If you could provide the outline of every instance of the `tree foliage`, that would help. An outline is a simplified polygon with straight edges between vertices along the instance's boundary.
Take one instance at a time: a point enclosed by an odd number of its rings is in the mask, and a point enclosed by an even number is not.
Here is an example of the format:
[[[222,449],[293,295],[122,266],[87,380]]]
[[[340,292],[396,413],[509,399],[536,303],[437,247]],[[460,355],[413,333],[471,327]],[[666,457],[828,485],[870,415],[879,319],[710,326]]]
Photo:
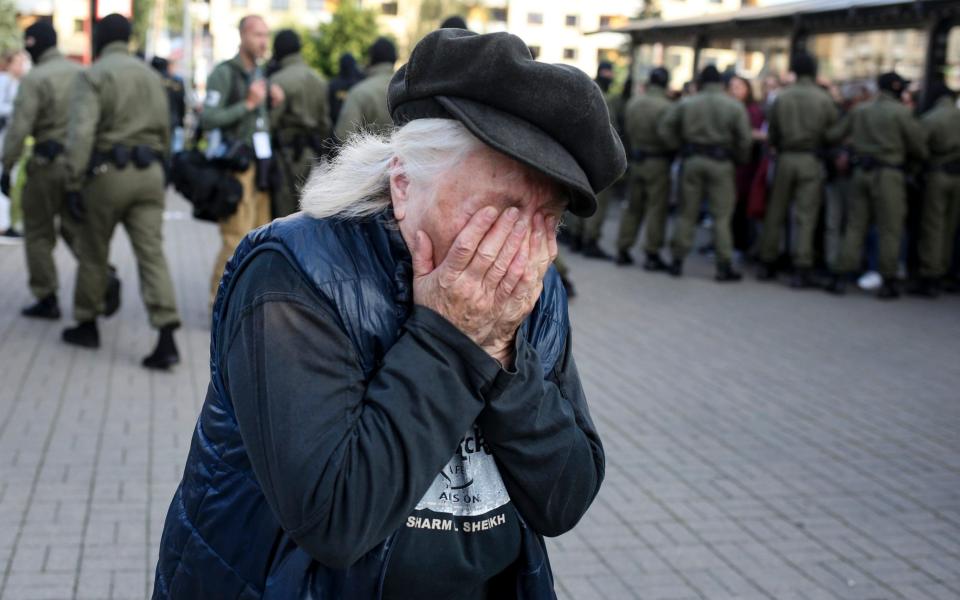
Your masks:
[[[0,55],[4,55],[21,47],[22,45],[22,33],[18,26],[16,16],[16,8],[14,0],[0,0]]]
[[[316,31],[301,31],[303,42],[303,54],[306,61],[328,77],[336,76],[339,69],[339,57],[346,52],[350,52],[356,57],[359,64],[365,64],[368,50],[379,34],[376,18],[377,14],[374,10],[361,8],[352,2],[340,2],[330,22],[320,24]]]

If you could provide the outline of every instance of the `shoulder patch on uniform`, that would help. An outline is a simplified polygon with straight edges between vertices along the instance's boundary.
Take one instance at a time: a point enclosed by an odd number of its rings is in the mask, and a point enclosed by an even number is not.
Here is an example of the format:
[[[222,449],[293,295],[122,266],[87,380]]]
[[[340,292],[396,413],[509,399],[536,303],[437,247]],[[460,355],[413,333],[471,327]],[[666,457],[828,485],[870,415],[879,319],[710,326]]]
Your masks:
[[[206,100],[205,102],[206,106],[217,106],[219,103],[222,96],[220,92],[216,90],[210,90],[207,94]]]

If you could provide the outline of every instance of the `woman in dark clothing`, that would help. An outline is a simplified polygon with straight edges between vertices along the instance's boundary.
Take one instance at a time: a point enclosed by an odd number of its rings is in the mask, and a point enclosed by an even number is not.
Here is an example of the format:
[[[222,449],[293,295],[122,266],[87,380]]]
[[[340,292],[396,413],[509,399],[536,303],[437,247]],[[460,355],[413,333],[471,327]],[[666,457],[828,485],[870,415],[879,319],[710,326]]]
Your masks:
[[[732,229],[735,249],[741,252],[747,252],[754,240],[754,225],[747,216],[747,207],[751,186],[761,161],[763,144],[766,140],[765,115],[762,107],[756,100],[750,83],[742,76],[732,75],[727,80],[727,90],[730,95],[745,105],[753,134],[754,145],[749,162],[736,167],[736,183],[737,201],[732,223]]]

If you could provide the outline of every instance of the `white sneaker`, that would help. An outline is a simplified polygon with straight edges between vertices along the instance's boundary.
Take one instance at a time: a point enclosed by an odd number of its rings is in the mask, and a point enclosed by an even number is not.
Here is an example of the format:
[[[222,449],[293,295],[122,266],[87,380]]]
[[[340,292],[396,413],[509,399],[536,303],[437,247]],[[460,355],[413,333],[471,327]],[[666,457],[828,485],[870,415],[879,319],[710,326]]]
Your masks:
[[[883,283],[883,279],[881,275],[874,271],[868,271],[861,276],[858,280],[858,285],[862,290],[869,291],[874,291],[879,289]]]

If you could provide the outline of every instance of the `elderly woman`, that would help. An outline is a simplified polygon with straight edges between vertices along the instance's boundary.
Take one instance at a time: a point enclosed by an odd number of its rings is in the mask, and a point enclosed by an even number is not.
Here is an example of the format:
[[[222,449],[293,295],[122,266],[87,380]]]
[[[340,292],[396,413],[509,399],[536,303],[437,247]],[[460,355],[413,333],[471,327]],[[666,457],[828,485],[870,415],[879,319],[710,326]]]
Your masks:
[[[579,70],[534,62],[525,44],[516,36],[445,29],[426,36],[391,82],[390,111],[398,128],[389,137],[362,134],[348,141],[335,160],[317,167],[303,193],[302,212],[254,232],[239,247],[224,274],[214,312],[211,348],[211,381],[181,482],[168,512],[157,570],[154,598],[490,599],[555,597],[542,535],[556,536],[574,527],[595,497],[604,474],[604,452],[590,417],[574,362],[564,292],[551,262],[556,255],[555,229],[565,208],[585,217],[595,210],[595,195],[625,170],[625,157],[598,88]]]

